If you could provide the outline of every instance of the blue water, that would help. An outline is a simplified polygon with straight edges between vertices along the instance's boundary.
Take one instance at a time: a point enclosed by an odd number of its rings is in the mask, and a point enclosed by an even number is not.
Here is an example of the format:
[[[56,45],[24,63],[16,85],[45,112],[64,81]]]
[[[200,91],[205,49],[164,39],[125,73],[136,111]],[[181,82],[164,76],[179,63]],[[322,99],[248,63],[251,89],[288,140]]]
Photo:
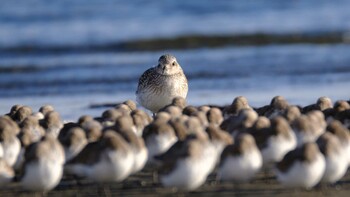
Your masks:
[[[81,113],[100,113],[100,111],[88,111],[87,107],[89,103],[116,102],[129,98],[133,100],[138,78],[144,70],[156,64],[159,56],[165,53],[174,53],[190,81],[189,104],[215,103],[226,104],[231,102],[234,96],[246,95],[250,101],[256,104],[266,104],[275,94],[283,95],[293,102],[299,104],[305,104],[325,95],[334,99],[350,99],[350,47],[349,43],[316,45],[308,44],[249,46],[242,47],[234,46],[227,46],[219,48],[203,48],[187,50],[168,50],[148,52],[96,52],[84,53],[67,51],[59,53],[12,53],[10,48],[66,46],[87,46],[98,44],[118,43],[122,41],[196,34],[201,35],[266,33],[286,34],[291,33],[309,33],[340,32],[350,36],[350,1],[345,0],[333,1],[282,1],[278,0],[262,1],[227,1],[221,0],[189,1],[185,0],[171,1],[114,1],[84,0],[72,1],[68,0],[58,1],[32,0],[2,0],[0,8],[0,70],[0,112],[7,112],[13,104],[21,103],[36,107],[46,103],[58,105],[65,118],[75,118]],[[79,106],[72,113],[71,106]]]
[[[119,0],[77,0],[73,1],[69,0],[52,1],[40,0],[2,0],[0,8],[0,46],[29,45],[64,45],[85,44],[115,41],[149,37],[167,37],[176,35],[191,34],[243,33],[260,32],[275,32],[279,33],[294,32],[348,31],[350,30],[350,2],[346,0],[317,0],[301,1],[297,0],[287,1],[276,0],[260,1],[240,0],[236,1],[218,0],[199,0],[195,1],[181,0],[172,1],[144,0],[125,1]]]

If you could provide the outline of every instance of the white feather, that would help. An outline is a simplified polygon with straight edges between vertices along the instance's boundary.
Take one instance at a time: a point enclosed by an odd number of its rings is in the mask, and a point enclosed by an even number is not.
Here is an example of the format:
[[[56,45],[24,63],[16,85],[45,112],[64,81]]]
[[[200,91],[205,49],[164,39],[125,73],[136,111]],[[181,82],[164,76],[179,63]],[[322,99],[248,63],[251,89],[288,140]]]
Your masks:
[[[298,161],[294,163],[288,171],[284,172],[277,170],[276,171],[277,180],[283,185],[287,187],[289,187],[304,188],[309,189],[316,185],[321,179],[325,171],[325,167],[326,165],[324,156],[320,153],[317,154],[317,159],[311,163],[303,162]]]

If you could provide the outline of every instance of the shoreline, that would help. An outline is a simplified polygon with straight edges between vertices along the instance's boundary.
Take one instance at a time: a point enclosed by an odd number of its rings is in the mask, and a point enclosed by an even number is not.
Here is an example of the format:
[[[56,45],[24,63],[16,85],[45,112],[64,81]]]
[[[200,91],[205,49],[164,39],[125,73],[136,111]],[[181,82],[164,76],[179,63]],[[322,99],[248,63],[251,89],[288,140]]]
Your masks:
[[[274,45],[301,44],[350,44],[350,33],[345,31],[343,32],[331,32],[306,32],[284,33],[263,33],[265,32],[234,34],[214,34],[210,35],[206,34],[187,34],[170,37],[147,38],[122,41],[117,41],[105,43],[92,43],[84,45],[79,44],[75,45],[50,45],[30,44],[18,46],[10,46],[0,47],[0,53],[5,54],[19,54],[23,55],[36,54],[54,54],[77,53],[117,52],[141,52],[150,51],[194,49],[203,48],[215,48],[231,46],[259,46],[276,44]]]
[[[189,105],[222,105],[220,106],[231,104],[234,98],[238,96],[243,96],[247,97],[252,106],[262,106],[270,103],[271,98],[277,95],[280,95],[286,98],[291,104],[298,105],[305,105],[316,102],[319,97],[324,96],[330,97],[333,101],[338,100],[349,100],[350,98],[346,88],[349,87],[350,83],[346,82],[342,83],[338,82],[333,84],[315,84],[304,86],[302,84],[291,86],[280,86],[258,89],[242,89],[200,90],[190,90],[186,100]],[[136,99],[134,91],[126,91],[122,92],[101,93],[89,94],[83,94],[47,95],[7,97],[0,98],[0,113],[3,114],[8,113],[11,107],[16,104],[28,105],[34,109],[39,109],[41,105],[52,104],[61,115],[63,119],[68,121],[73,120],[77,120],[81,115],[86,114],[96,116],[101,114],[109,106],[98,108],[90,108],[89,105],[101,105],[119,103],[129,99],[134,100]]]

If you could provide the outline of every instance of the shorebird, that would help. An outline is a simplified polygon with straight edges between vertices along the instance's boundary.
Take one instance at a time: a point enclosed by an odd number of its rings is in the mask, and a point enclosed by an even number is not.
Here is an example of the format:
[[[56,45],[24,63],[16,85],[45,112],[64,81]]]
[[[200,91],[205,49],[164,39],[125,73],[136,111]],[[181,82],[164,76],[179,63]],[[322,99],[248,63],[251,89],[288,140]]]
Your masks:
[[[136,133],[138,137],[142,137],[142,134],[144,129],[151,121],[148,120],[148,115],[143,110],[137,109],[132,111],[131,116],[136,129]]]
[[[229,132],[232,136],[236,136],[237,135],[241,132],[243,132],[252,127],[258,118],[259,117],[257,113],[252,109],[243,109],[235,116],[230,116],[229,118],[222,122],[221,126],[220,127],[225,130]]]
[[[349,109],[342,111],[336,114],[335,113],[334,119],[340,121],[343,125],[349,129],[350,129],[350,109]]]
[[[203,124],[201,122],[199,118],[195,116],[191,116],[184,122],[187,130],[187,133],[190,134],[192,133],[193,134],[199,135],[205,138],[207,138],[209,137],[207,133],[205,132],[205,128]]]
[[[133,120],[131,116],[124,115],[116,120],[116,123],[114,127],[112,127],[115,131],[119,133],[128,143],[130,147],[134,154],[134,161],[131,173],[135,173],[141,170],[142,170],[146,163],[148,158],[148,150],[145,145],[144,139],[142,137],[138,136],[136,132],[135,131],[135,127],[133,123]]]
[[[199,121],[202,126],[203,127],[207,127],[209,125],[209,121],[207,117],[207,112],[202,111],[198,111],[194,113],[190,116],[188,117],[196,117]]]
[[[232,180],[241,182],[245,182],[251,180],[260,169],[262,166],[262,156],[258,148],[252,135],[246,133],[238,135],[237,139],[235,143],[226,147],[223,152],[221,156],[221,161],[220,166],[218,172],[218,179],[225,181]]]
[[[288,106],[287,108],[282,115],[283,115],[284,119],[285,117],[286,119],[289,123],[290,124],[292,124],[297,118],[301,116],[301,114],[300,109],[296,106]]]
[[[250,105],[249,107],[248,99],[246,97],[242,96],[237,96],[233,101],[231,105],[225,107],[223,111],[224,117],[226,119],[231,116],[234,115],[238,115],[239,111],[243,109],[251,109]]]
[[[212,166],[208,165],[208,159],[211,159],[212,155],[208,155],[207,149],[208,141],[199,137],[201,136],[190,134],[192,135],[187,136],[185,140],[176,142],[168,151],[163,154],[156,156],[155,158],[162,161],[162,166],[159,171],[159,179],[161,184],[165,187],[174,187],[179,190],[186,191],[191,191],[196,189],[202,185],[205,181],[208,175],[208,173],[212,168]]]
[[[196,107],[189,105],[187,106],[183,109],[183,114],[190,116],[196,113],[197,111],[198,113],[198,109]]]
[[[207,167],[208,166],[207,171],[208,175],[212,172],[220,161],[220,157],[225,147],[231,144],[233,144],[233,138],[230,134],[216,126],[212,124],[210,124],[205,130],[207,134],[209,139],[204,148],[207,159],[206,162]],[[203,137],[207,137],[204,134]]]
[[[208,105],[201,105],[203,106],[198,106],[198,111],[202,111],[202,112],[206,113],[212,108]],[[216,108],[220,109],[217,107],[216,107]]]
[[[225,131],[220,129],[219,127],[213,124],[211,124],[204,130],[206,131],[211,142],[213,144],[219,155],[219,157],[221,153],[225,147],[226,146],[232,144],[233,144],[233,139],[231,135]]]
[[[316,143],[312,142],[307,142],[300,147],[286,154],[282,161],[278,162],[276,165],[276,175],[279,182],[285,186],[290,187],[304,188],[309,189],[316,185],[321,179],[324,173],[326,164],[325,159],[318,147]]]
[[[315,142],[319,136],[323,134],[325,130],[324,129],[325,126],[320,125],[325,123],[321,120],[317,122],[316,119],[320,119],[311,115],[301,115],[292,123],[292,127],[294,131],[297,138],[298,147],[299,146],[306,142]]]
[[[33,112],[31,108],[27,106],[21,106],[11,118],[19,124],[27,117],[30,116]]]
[[[116,109],[112,109],[114,108],[110,109],[109,109],[103,112],[101,118],[100,116],[100,120],[99,120],[104,127],[106,127],[113,126],[116,120],[124,114],[120,111]]]
[[[62,121],[59,113],[55,111],[50,111],[45,114],[45,118],[41,121],[43,127],[46,131],[46,133],[50,133],[57,138],[61,129],[62,129],[64,125],[63,126],[63,121]]]
[[[182,115],[181,117],[169,120],[169,125],[172,126],[179,141],[180,140],[184,140],[186,138],[187,134],[187,129],[185,125],[185,121],[184,118],[189,118],[185,116],[187,115]]]
[[[312,127],[315,131],[317,133],[322,134],[326,131],[327,123],[325,119],[325,117],[323,113],[319,110],[315,110],[308,112],[306,115],[308,116],[309,120],[311,123]]]
[[[13,166],[15,163],[20,152],[21,145],[16,135],[19,133],[19,128],[15,122],[8,117],[7,116],[3,116],[1,117],[0,118],[0,148],[2,151],[2,158],[6,161],[8,165]]]
[[[130,108],[131,112],[132,111],[136,109],[137,109],[136,103],[132,100],[127,100],[122,103],[126,105]]]
[[[115,109],[121,112],[122,112],[123,115],[129,115],[131,112],[133,107],[131,107],[124,103],[121,103],[117,105],[113,108]]]
[[[172,101],[172,105],[180,107],[182,110],[186,107],[187,104],[185,98],[181,97],[175,97]]]
[[[209,109],[206,114],[207,116],[208,122],[213,124],[217,126],[221,126],[219,125],[222,123],[224,119],[222,113],[220,109],[215,107],[213,107]]]
[[[20,107],[21,109],[22,105],[16,104],[17,105],[13,105],[11,108],[9,113],[5,114],[6,115],[12,118],[13,120],[16,113],[19,109]]]
[[[271,120],[271,125],[269,128],[265,128],[259,131],[258,129],[256,132],[250,132],[254,137],[263,157],[263,166],[268,168],[273,163],[281,161],[285,155],[290,151],[296,148],[297,143],[295,135],[293,131],[286,120],[280,116],[276,117]]]
[[[271,125],[271,120],[264,116],[259,116],[253,125],[248,131],[250,133],[258,132],[262,130],[263,129],[269,128]]]
[[[333,120],[338,120],[342,122],[346,127],[350,128],[350,103],[347,101],[343,100],[339,100],[337,101],[336,101],[333,108],[330,108],[324,111],[323,111],[325,115],[327,122],[331,122]]]
[[[154,121],[151,123],[167,123],[170,119],[171,121],[171,116],[168,112],[160,111],[160,113],[159,111],[155,117],[154,116]]]
[[[182,109],[179,107],[171,105],[170,105],[166,107],[161,110],[164,111],[170,114],[171,116],[171,118],[176,118],[182,115]]]
[[[24,173],[20,183],[23,188],[27,190],[36,191],[48,191],[52,189],[57,186],[61,179],[63,171],[64,157],[64,151],[61,145],[55,137],[50,134],[46,134],[42,139],[42,140],[31,145],[27,147],[25,154]]]
[[[63,137],[60,140],[60,141],[63,146],[65,154],[66,161],[68,161],[76,156],[85,146],[88,142],[87,138],[86,137],[85,131],[79,127],[74,127],[70,129],[69,129],[68,133]]]
[[[158,65],[147,70],[142,74],[139,80],[138,87],[136,93],[136,98],[137,102],[147,109],[153,112],[154,114],[167,105],[171,104],[175,97],[181,97],[186,98],[188,90],[188,82],[186,77],[180,65],[177,61],[175,57],[169,54],[161,56],[158,61]]]
[[[145,144],[148,150],[148,163],[153,164],[157,164],[153,157],[157,155],[161,154],[167,151],[172,145],[178,141],[178,139],[173,128],[167,123],[161,122],[154,122],[145,127],[143,134],[143,139],[144,137]]]
[[[277,96],[273,97],[269,105],[263,106],[264,107],[254,108],[254,109],[259,115],[260,116],[265,116],[271,119],[272,118],[277,116],[278,115],[282,115],[283,113],[289,105],[287,100],[283,97],[281,96]]]
[[[89,142],[97,141],[101,136],[102,134],[103,126],[98,121],[88,118],[88,119],[82,122],[81,123],[80,125],[84,130],[86,134],[86,136]]]
[[[326,132],[319,137],[317,141],[320,150],[323,154],[325,158],[326,165],[325,170],[325,172],[320,182],[333,184],[344,176],[348,168],[348,159],[346,154],[346,150],[342,147],[340,140],[333,134],[329,132]]]
[[[331,99],[328,97],[323,96],[323,97],[318,98],[317,102],[313,104],[311,104],[302,108],[302,112],[305,113],[306,113],[313,110],[318,110],[323,111],[328,109],[333,108],[333,104]]]
[[[350,133],[348,129],[342,125],[342,123],[336,120],[333,121],[328,124],[327,128],[327,132],[328,131],[332,133],[339,139],[340,143],[344,149],[345,149],[348,160],[348,164],[350,168]]]
[[[33,116],[29,116],[22,122],[21,127],[21,133],[25,132],[29,132],[31,134],[32,140],[30,141],[34,142],[38,141],[45,135],[45,131],[43,127],[42,128],[37,117]]]
[[[106,130],[100,140],[95,142],[92,142],[86,145],[78,155],[66,163],[65,172],[69,174],[75,175],[79,177],[85,177],[85,178],[99,182],[105,182],[114,181],[118,182],[122,181],[129,176],[132,170],[134,161],[134,154],[129,145],[123,137],[118,133],[112,130]]]
[[[44,105],[39,108],[39,112],[38,113],[42,114],[43,118],[42,119],[50,112],[55,111],[54,107],[50,105]]]
[[[20,140],[21,144],[21,148],[18,156],[14,165],[14,169],[16,170],[20,170],[21,169],[24,162],[24,157],[25,149],[32,143],[40,141],[41,139],[45,134],[45,129],[40,126],[38,118],[32,115],[28,117],[22,122],[21,127],[20,134],[19,132],[18,137]]]

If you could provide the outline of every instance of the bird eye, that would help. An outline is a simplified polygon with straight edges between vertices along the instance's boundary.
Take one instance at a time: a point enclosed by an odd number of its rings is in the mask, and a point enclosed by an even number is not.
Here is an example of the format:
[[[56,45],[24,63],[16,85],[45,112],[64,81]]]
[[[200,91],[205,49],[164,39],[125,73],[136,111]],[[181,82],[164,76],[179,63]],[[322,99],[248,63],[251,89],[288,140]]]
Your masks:
[[[174,62],[173,61],[172,66],[175,66],[176,64],[176,62]]]

